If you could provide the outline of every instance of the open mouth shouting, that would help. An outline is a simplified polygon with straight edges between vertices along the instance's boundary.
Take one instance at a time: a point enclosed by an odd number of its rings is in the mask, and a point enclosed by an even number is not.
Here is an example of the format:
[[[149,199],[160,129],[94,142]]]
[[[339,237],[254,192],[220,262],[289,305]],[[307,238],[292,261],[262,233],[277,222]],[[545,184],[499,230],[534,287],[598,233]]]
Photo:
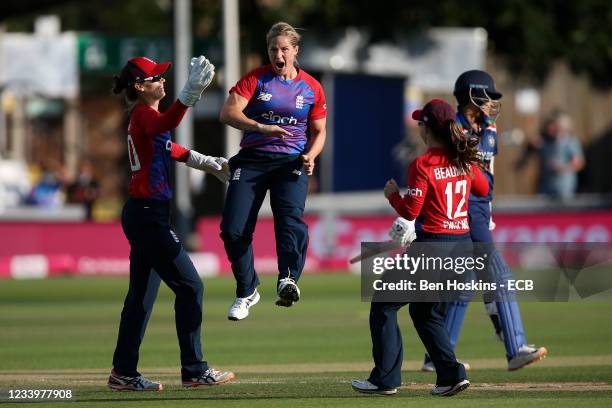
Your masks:
[[[285,62],[280,60],[274,63],[275,68],[278,72],[282,71],[285,67]]]

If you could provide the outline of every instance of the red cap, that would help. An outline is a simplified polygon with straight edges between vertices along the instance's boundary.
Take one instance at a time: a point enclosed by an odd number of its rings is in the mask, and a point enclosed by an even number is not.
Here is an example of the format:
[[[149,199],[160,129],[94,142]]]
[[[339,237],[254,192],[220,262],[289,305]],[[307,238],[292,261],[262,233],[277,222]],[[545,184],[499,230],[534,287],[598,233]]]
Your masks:
[[[164,62],[158,64],[154,61],[145,57],[136,57],[129,60],[127,64],[132,64],[136,68],[137,72],[139,70],[142,75],[142,78],[136,78],[137,80],[145,78],[163,74],[169,70],[172,64],[168,61]]]
[[[168,61],[160,63],[159,64],[149,58],[143,57],[136,57],[129,60],[122,70],[120,78],[125,86],[145,78],[163,74],[169,70],[172,64]]]
[[[426,104],[421,110],[415,110],[412,114],[412,118],[415,120],[424,122],[428,127],[442,129],[447,126],[448,121],[455,121],[456,111],[446,101],[439,99],[433,99]]]

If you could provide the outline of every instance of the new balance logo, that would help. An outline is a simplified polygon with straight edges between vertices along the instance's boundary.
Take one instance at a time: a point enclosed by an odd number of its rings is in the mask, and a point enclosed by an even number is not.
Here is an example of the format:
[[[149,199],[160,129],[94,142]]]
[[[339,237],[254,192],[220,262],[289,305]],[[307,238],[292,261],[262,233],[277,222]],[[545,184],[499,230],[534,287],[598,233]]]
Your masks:
[[[270,101],[273,96],[272,94],[263,92],[260,92],[260,93],[257,98],[257,100],[266,101]]]
[[[303,109],[304,105],[304,98],[302,95],[298,95],[296,98],[295,107],[298,109]]]
[[[415,196],[422,197],[423,195],[423,193],[421,189],[417,188],[408,188],[406,194],[406,195],[411,196]]]
[[[232,180],[235,181],[236,181],[240,180],[241,172],[241,168],[237,168],[234,172],[233,177],[232,175]]]
[[[175,242],[179,243],[180,242],[178,237],[177,236],[174,231],[170,230],[170,233]]]
[[[281,117],[280,115],[276,114],[272,111],[270,111],[265,113],[261,114],[262,117],[272,122],[272,123],[296,125],[297,124],[297,120],[296,118],[292,116],[288,117]]]

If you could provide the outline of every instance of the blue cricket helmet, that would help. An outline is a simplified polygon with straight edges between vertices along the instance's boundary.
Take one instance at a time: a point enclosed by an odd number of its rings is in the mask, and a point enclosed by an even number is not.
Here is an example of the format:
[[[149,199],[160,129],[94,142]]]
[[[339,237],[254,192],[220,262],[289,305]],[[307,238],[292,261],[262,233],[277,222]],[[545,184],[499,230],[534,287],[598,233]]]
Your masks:
[[[502,94],[496,90],[494,80],[487,72],[480,70],[470,70],[462,73],[456,80],[454,88],[453,95],[457,97],[460,95],[469,95],[483,97],[485,94],[494,100],[502,99]]]

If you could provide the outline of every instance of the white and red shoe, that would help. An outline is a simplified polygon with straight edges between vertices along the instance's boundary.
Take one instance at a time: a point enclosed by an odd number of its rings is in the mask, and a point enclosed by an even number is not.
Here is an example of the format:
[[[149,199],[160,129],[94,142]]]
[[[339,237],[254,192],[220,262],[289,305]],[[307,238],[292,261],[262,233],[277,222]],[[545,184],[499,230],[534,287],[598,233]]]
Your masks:
[[[113,368],[110,374],[107,386],[114,391],[163,391],[163,385],[158,382],[152,381],[141,375],[135,377],[119,375]]]

